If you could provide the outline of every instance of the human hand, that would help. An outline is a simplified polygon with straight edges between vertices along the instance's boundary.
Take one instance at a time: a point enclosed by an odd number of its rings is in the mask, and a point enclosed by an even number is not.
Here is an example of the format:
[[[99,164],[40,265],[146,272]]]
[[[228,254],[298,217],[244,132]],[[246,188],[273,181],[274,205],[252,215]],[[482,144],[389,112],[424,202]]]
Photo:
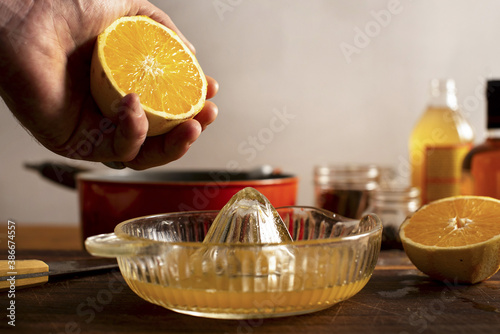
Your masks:
[[[75,0],[52,0],[27,2],[22,0],[0,0],[0,94],[18,120],[43,146],[60,155],[75,159],[104,162],[123,162],[125,166],[135,169],[144,169],[165,164],[182,157],[205,128],[216,119],[218,110],[212,101],[206,101],[204,108],[195,118],[182,123],[165,135],[146,138],[148,122],[137,95],[132,93],[124,97],[117,106],[121,116],[113,124],[102,116],[90,92],[90,66],[93,48],[97,35],[121,16],[146,15],[177,32],[190,48],[194,51],[193,47],[184,37],[166,14],[145,0],[90,0],[82,2]],[[207,99],[211,98],[217,93],[218,85],[214,79],[207,77],[208,84]]]

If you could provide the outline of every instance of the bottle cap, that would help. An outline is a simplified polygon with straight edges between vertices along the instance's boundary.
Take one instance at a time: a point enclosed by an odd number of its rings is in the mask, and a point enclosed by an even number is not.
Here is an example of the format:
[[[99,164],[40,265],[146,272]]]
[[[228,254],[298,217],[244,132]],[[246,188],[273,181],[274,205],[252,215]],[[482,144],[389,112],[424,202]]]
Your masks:
[[[486,98],[487,96],[487,126],[489,129],[494,128],[500,128],[500,80],[491,80],[487,82]]]

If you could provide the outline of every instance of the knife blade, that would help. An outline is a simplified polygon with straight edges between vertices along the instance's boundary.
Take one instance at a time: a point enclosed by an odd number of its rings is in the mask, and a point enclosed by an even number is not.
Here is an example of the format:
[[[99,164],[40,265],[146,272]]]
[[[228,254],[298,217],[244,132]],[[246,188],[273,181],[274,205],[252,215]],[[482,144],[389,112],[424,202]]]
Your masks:
[[[93,258],[91,259],[84,259],[61,261],[46,262],[34,259],[28,260],[16,260],[15,262],[4,260],[0,260],[0,291],[11,289],[11,287],[17,288],[43,284],[53,279],[63,279],[73,277],[79,274],[87,274],[96,273],[102,271],[108,271],[119,267],[115,258]]]

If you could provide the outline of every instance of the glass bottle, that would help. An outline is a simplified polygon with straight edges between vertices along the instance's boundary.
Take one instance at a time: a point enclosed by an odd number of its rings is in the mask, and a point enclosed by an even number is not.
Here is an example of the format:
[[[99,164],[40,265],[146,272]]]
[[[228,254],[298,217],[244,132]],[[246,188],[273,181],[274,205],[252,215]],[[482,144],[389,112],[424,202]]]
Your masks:
[[[372,194],[370,205],[363,214],[373,213],[377,215],[381,220],[383,224],[382,249],[403,249],[399,234],[399,228],[406,218],[414,212],[420,207],[420,194],[418,188],[399,185],[394,185],[390,186],[382,186],[374,190]]]
[[[500,81],[492,80],[487,82],[486,96],[487,98],[487,137],[485,141],[471,150],[466,156],[463,163],[462,182],[462,195],[473,195],[488,196],[500,199]]]
[[[325,166],[316,166],[314,170],[315,194],[315,205],[319,207],[348,218],[353,218],[357,219],[361,218],[363,211],[369,206],[371,193],[378,185],[378,181],[380,173],[378,167],[374,165],[329,165]]]
[[[422,205],[444,197],[460,195],[462,161],[472,146],[474,138],[472,127],[458,109],[457,102],[455,84],[453,80],[441,80],[433,79],[431,83],[431,96],[426,110],[414,128],[409,141],[409,147],[411,170],[411,185],[419,189]]]

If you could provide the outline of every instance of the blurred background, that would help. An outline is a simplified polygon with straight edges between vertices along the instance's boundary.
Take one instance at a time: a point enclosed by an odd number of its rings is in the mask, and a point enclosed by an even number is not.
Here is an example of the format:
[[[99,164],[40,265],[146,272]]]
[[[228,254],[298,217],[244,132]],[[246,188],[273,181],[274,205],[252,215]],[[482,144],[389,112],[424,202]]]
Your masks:
[[[429,81],[433,78],[454,78],[457,84],[459,105],[475,130],[477,142],[483,141],[485,134],[484,86],[487,78],[500,78],[499,12],[500,2],[492,0],[477,2],[462,0],[399,0],[344,1],[338,0],[157,0],[152,2],[168,14],[184,34],[196,47],[198,59],[206,74],[216,78],[220,85],[220,92],[214,100],[220,109],[218,119],[203,134],[182,159],[160,168],[167,169],[224,169],[232,163],[245,169],[268,163],[300,177],[297,205],[312,205],[314,200],[313,169],[316,164],[373,163],[394,168],[403,182],[409,177],[407,141],[413,126],[424,110],[429,92]],[[36,163],[48,160],[73,163],[44,149],[20,126],[1,101],[0,111],[0,222],[9,219],[24,223],[78,224],[79,217],[77,193],[48,182],[35,173],[23,167],[25,163]],[[94,163],[76,163],[80,168],[105,169],[102,165]]]

